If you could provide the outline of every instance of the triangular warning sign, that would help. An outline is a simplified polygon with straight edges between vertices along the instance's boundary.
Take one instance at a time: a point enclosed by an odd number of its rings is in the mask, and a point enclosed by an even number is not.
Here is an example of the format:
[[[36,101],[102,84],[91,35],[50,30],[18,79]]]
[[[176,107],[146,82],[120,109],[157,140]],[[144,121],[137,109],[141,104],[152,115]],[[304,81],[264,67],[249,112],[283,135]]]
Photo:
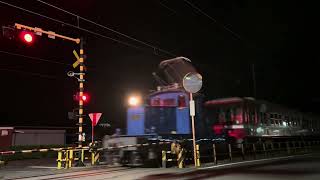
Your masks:
[[[90,113],[89,116],[92,122],[92,125],[95,126],[97,125],[102,114],[103,113]]]

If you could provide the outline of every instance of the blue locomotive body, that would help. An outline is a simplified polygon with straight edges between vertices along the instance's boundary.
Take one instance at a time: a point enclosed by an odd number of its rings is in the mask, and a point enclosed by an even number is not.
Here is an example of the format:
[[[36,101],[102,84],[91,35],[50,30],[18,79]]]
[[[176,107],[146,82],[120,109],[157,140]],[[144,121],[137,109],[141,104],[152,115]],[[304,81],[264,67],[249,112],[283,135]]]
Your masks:
[[[146,135],[151,134],[164,135],[164,136],[172,134],[183,135],[187,135],[191,133],[190,123],[189,118],[188,97],[184,91],[180,90],[169,90],[165,91],[158,91],[149,95],[146,104],[141,106],[133,107],[128,108],[127,115],[127,135]]]

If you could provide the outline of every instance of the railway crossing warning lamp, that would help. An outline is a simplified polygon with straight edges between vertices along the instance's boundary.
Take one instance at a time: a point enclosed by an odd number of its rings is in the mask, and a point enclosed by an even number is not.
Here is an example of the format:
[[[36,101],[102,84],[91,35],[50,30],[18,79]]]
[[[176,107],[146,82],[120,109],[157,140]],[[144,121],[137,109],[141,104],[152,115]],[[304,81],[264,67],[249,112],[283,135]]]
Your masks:
[[[190,108],[190,113],[192,124],[192,130],[193,142],[194,160],[195,167],[199,166],[197,164],[196,150],[195,135],[195,103],[193,99],[193,93],[196,93],[201,89],[202,85],[202,77],[199,73],[193,72],[189,72],[191,73],[186,74],[183,79],[183,86],[186,91],[189,92],[190,98],[189,104]]]

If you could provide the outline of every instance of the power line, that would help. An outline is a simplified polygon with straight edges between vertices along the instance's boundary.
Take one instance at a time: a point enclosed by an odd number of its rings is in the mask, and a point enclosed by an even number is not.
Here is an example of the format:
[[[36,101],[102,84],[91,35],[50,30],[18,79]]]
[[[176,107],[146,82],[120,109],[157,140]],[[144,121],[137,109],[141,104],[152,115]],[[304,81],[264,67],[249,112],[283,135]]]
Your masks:
[[[221,25],[221,26],[235,37],[240,40],[242,40],[241,36],[237,33],[233,31],[229,28],[223,24],[219,23],[216,19],[206,13],[198,7],[193,4],[189,1],[188,0],[184,0],[184,2],[185,2],[191,6],[191,7],[195,9],[202,14],[211,20],[215,23]]]
[[[35,60],[49,63],[58,64],[67,66],[71,66],[71,64],[64,63],[50,60],[45,59],[41,58],[34,57],[32,56],[28,56],[20,54],[9,52],[0,50],[0,53],[7,54],[9,55],[22,57]]]
[[[41,0],[35,0],[41,3],[51,7],[59,10],[70,15],[76,16],[76,17],[93,24],[102,28],[110,31],[117,34],[127,38],[131,40],[135,41],[149,47],[153,49],[157,49],[161,52],[163,52],[169,55],[174,56],[176,56],[172,53],[167,51],[150,44],[137,39],[131,36],[125,34],[113,29],[95,22],[86,18],[80,16],[76,14],[72,13],[68,11],[53,5],[49,3],[45,2]]]
[[[57,79],[57,77],[55,76],[49,75],[38,73],[36,73],[24,71],[14,69],[0,68],[0,71],[4,71],[13,72],[27,74],[34,76],[37,76],[42,78],[53,79]]]
[[[178,14],[175,10],[169,7],[163,3],[164,2],[159,1],[159,4],[168,10],[174,13],[174,14]]]
[[[96,36],[111,40],[116,42],[127,46],[130,47],[144,51],[146,49],[143,49],[143,48],[126,42],[116,39],[100,34],[87,29],[76,26],[69,23],[67,23],[63,21],[52,18],[48,16],[42,15],[44,14],[37,13],[33,11],[17,6],[6,2],[0,1],[0,3],[4,4],[11,7],[24,11],[34,15],[40,16],[40,17],[48,19],[52,21],[66,25],[76,29],[78,29],[80,30]],[[160,50],[160,49],[154,46],[154,48],[153,50],[157,49]],[[170,55],[175,56],[174,54],[170,54]]]

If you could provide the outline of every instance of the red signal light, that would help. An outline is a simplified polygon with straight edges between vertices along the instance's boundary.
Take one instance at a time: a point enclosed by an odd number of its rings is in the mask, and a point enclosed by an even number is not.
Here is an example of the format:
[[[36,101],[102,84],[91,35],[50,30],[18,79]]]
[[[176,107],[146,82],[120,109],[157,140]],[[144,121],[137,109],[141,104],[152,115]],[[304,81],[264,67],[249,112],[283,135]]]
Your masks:
[[[26,33],[24,36],[24,39],[27,43],[31,43],[33,39],[33,36],[32,38],[31,34]]]
[[[82,100],[86,102],[88,98],[87,99],[87,95],[84,94],[81,98]]]
[[[34,39],[34,35],[30,32],[23,31],[22,33],[21,31],[20,37],[22,40],[23,41],[28,44],[31,44],[32,43]]]
[[[81,100],[85,103],[89,102],[90,98],[90,97],[87,93],[83,93],[81,97],[79,94],[81,93],[77,92],[73,97],[74,100],[76,101],[80,101]]]

